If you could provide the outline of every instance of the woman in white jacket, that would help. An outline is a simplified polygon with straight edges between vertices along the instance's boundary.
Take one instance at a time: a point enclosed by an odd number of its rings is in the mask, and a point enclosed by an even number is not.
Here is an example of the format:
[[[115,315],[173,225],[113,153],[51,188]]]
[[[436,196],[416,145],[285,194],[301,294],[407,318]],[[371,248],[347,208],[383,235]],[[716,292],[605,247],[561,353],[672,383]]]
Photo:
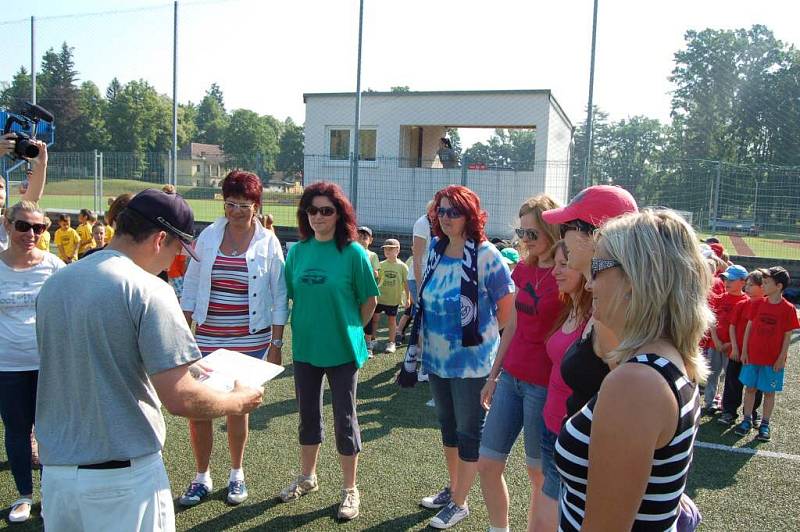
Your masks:
[[[200,260],[190,262],[185,276],[181,305],[189,324],[196,322],[197,343],[204,356],[221,347],[280,364],[283,330],[288,318],[288,306],[284,275],[284,258],[280,244],[274,233],[265,229],[256,219],[262,196],[262,184],[255,174],[234,170],[221,182],[226,213],[202,232],[196,242],[195,251]],[[212,491],[209,465],[213,442],[212,422],[208,420],[189,420],[189,428],[197,469],[197,475],[179,501],[182,506],[195,506]],[[227,431],[231,462],[227,501],[232,504],[239,504],[247,498],[242,463],[248,432],[248,415],[227,417]]]

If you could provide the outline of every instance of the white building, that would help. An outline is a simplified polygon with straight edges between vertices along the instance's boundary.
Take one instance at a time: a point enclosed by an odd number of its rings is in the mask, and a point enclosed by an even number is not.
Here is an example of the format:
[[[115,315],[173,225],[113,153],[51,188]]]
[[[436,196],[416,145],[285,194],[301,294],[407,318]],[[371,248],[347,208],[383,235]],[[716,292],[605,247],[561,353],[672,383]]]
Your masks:
[[[357,207],[359,222],[381,231],[407,233],[436,191],[449,184],[463,184],[478,193],[489,216],[487,231],[491,236],[509,236],[516,221],[519,205],[528,197],[545,191],[560,203],[567,201],[573,126],[549,90],[501,90],[493,91],[397,92],[367,92],[362,95],[359,169]],[[316,93],[303,95],[306,106],[304,185],[327,179],[338,183],[352,200],[350,158],[353,151],[355,93]],[[524,169],[472,167],[442,168],[436,153],[447,128],[514,128],[535,130],[534,164]]]

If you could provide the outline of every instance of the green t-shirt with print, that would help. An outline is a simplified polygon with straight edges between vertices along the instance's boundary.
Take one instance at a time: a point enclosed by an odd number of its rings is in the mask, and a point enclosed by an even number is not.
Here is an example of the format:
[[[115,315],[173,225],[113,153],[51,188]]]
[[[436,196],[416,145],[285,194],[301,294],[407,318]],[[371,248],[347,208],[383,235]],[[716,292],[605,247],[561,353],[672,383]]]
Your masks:
[[[378,287],[380,291],[378,299],[379,304],[391,306],[397,306],[403,304],[404,287],[406,286],[408,275],[408,267],[402,262],[398,261],[394,263],[385,260],[380,263]]]
[[[380,259],[376,253],[367,249],[366,251],[368,256],[369,260],[374,272],[378,272],[380,268]]]
[[[321,242],[312,237],[293,246],[286,257],[285,274],[288,296],[293,302],[291,314],[292,350],[294,360],[311,364],[318,367],[331,367],[353,362],[360,368],[368,357],[360,313],[360,306],[368,298],[379,294],[373,271],[364,248],[356,242],[352,242],[339,251],[334,240]]]

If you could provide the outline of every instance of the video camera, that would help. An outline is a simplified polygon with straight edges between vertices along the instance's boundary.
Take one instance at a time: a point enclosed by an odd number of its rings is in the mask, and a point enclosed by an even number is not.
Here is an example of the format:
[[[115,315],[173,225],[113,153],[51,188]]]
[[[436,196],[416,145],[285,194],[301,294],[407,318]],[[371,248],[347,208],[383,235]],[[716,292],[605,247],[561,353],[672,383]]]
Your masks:
[[[43,107],[27,102],[19,114],[8,112],[7,117],[1,134],[12,133],[16,134],[16,141],[14,150],[12,156],[15,159],[25,158],[30,159],[36,158],[39,154],[39,149],[33,141],[36,137],[39,122],[43,121],[52,123],[54,119],[53,115]],[[12,125],[16,124],[20,127],[12,132]]]

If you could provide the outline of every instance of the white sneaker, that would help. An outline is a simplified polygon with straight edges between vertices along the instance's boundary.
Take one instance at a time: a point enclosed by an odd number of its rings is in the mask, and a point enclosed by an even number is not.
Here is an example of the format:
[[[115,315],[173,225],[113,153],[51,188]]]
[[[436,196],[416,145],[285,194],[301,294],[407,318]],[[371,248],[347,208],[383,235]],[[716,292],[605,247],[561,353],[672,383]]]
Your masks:
[[[392,353],[396,352],[396,344],[393,342],[389,342],[386,346],[385,351],[388,353]]]
[[[30,517],[31,509],[33,502],[31,498],[22,497],[13,502],[9,513],[8,520],[13,523],[19,523],[27,521]]]
[[[291,483],[288,487],[281,491],[280,497],[283,502],[288,502],[296,500],[309,493],[317,491],[319,488],[316,474],[308,477],[299,474]]]
[[[429,376],[428,374],[421,371],[417,373],[417,378],[418,382],[428,382],[429,380]]]
[[[449,504],[440,510],[430,523],[431,527],[439,529],[447,529],[452,527],[469,515],[469,511],[467,505],[463,507],[458,506],[454,502],[450,502]]]
[[[431,407],[435,407],[435,401],[433,398],[426,403],[426,406]]]

